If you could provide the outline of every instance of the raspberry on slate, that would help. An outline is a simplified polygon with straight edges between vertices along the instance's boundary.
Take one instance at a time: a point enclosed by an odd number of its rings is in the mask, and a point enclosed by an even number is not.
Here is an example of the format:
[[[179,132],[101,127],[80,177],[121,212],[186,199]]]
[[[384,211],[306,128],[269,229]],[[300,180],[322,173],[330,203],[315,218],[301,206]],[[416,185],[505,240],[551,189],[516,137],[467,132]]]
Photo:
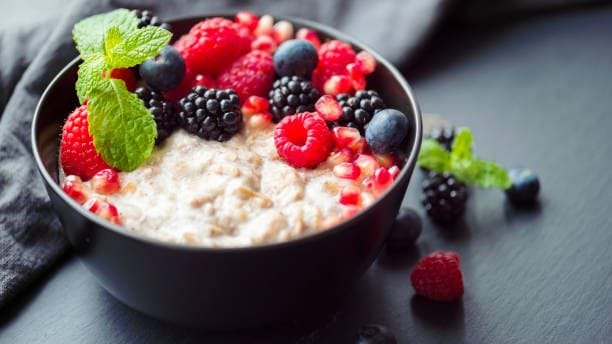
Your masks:
[[[275,122],[279,121],[286,116],[292,115],[298,113],[311,111],[315,110],[314,104],[319,97],[319,92],[313,86],[310,81],[304,79],[297,76],[286,77],[274,81],[272,90],[268,93],[271,113]]]
[[[331,134],[324,120],[317,114],[308,112],[304,112],[294,115],[285,117],[279,122],[274,131],[274,142],[279,156],[291,165],[298,168],[314,168],[322,162],[326,160],[332,148],[333,144]]]
[[[207,140],[216,140],[220,142],[227,141],[242,128],[242,115],[240,111],[240,100],[236,92],[230,89],[223,90],[211,89],[207,89],[201,86],[197,86],[187,96],[181,99],[179,103],[181,110],[179,114],[180,125],[189,133],[194,134]]]
[[[60,157],[61,165],[66,175],[76,175],[85,180],[90,179],[94,174],[103,169],[110,168],[95,149],[92,136],[89,132],[87,118],[88,114],[86,105],[82,105],[71,113],[63,126],[60,147]]]
[[[152,115],[156,123],[157,133],[156,144],[159,144],[172,134],[178,126],[177,110],[174,103],[166,101],[162,95],[158,92],[145,87],[139,87],[135,92],[140,99],[142,99],[146,107]]]
[[[413,269],[411,276],[411,281],[416,293],[427,298],[438,301],[452,301],[462,296],[464,289],[461,269],[460,268],[460,258],[456,252],[448,251],[435,251],[420,260]]]
[[[222,89],[234,89],[242,101],[246,100],[250,96],[254,95],[263,97],[267,95],[273,84],[275,75],[273,61],[271,55],[265,52],[255,50],[241,57],[225,69],[220,75],[217,80],[218,87]]]
[[[380,110],[385,106],[381,98],[375,90],[362,90],[356,92],[354,96],[350,96],[344,93],[340,94],[336,97],[342,109],[343,113],[341,117],[332,125],[337,126],[346,126],[358,129],[363,136],[364,132],[364,128],[370,121],[376,112]]]
[[[464,212],[468,196],[467,187],[465,184],[459,181],[449,173],[439,174],[435,172],[431,172],[428,177],[423,183],[423,195],[421,201],[425,208],[428,215],[435,221],[441,224],[449,224],[456,221]]]
[[[202,21],[193,26],[188,34],[181,37],[174,45],[182,56],[187,67],[198,73],[215,76],[222,72],[225,68],[241,56],[249,51],[251,46],[252,36],[247,28],[231,21],[227,19],[217,17]]]
[[[131,11],[139,20],[138,29],[147,26],[157,26],[164,29],[170,31],[171,28],[170,25],[162,21],[161,19],[154,15],[152,11],[148,10],[143,10],[135,9]]]
[[[321,91],[323,91],[323,87],[326,81],[335,75],[347,75],[348,73],[346,66],[355,61],[356,54],[349,44],[338,40],[331,40],[321,45],[321,46],[318,52],[318,63],[313,73],[312,80],[314,85]]]

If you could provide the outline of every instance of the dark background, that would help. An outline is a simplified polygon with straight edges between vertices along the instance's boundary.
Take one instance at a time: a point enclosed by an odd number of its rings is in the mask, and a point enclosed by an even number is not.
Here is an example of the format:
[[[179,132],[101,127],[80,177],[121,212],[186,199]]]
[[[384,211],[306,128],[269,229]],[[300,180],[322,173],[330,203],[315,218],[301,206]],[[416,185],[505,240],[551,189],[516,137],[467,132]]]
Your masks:
[[[425,221],[424,233],[414,251],[392,258],[384,251],[336,314],[317,330],[276,330],[254,333],[206,333],[152,320],[123,306],[98,286],[93,276],[71,255],[0,313],[0,343],[193,342],[238,343],[350,343],[360,325],[370,322],[381,323],[393,329],[400,343],[609,343],[612,337],[612,221],[609,216],[612,197],[610,162],[612,119],[612,6],[583,6],[560,10],[498,16],[465,23],[465,17],[448,18],[411,63],[402,66],[408,80],[414,88],[424,113],[440,115],[458,126],[470,126],[474,132],[477,154],[494,159],[508,167],[527,166],[539,173],[543,187],[539,205],[534,209],[517,209],[508,205],[502,192],[494,190],[473,190],[464,223],[446,231]],[[466,292],[460,303],[438,304],[415,298],[409,280],[409,271],[419,256],[437,249],[455,250],[461,254]],[[418,202],[421,173],[416,170],[405,203],[424,213]],[[50,16],[61,7],[43,8]],[[1,27],[18,18],[10,15]]]

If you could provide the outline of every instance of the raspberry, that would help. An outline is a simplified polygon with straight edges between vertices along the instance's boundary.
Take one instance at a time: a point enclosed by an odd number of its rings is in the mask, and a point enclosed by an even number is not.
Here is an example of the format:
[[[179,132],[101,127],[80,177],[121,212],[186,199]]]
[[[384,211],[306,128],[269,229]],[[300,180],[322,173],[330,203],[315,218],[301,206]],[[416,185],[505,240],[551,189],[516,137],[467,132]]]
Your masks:
[[[351,63],[355,62],[356,55],[350,44],[336,40],[331,40],[321,45],[318,56],[319,58],[318,64],[313,73],[312,82],[322,92],[326,81],[335,75],[343,76],[348,74],[346,66]]]
[[[155,143],[159,145],[163,141],[172,134],[174,130],[178,127],[178,118],[175,104],[171,102],[167,102],[162,95],[158,92],[145,87],[139,87],[135,92],[139,98],[143,100],[145,106],[152,115],[156,123],[157,131],[157,137]]]
[[[297,76],[286,76],[273,82],[273,89],[268,93],[273,120],[276,122],[280,121],[283,117],[303,112],[314,111],[315,109],[314,105],[319,97],[319,93],[312,85],[309,81]]]
[[[460,258],[456,252],[448,251],[435,251],[420,260],[413,269],[411,276],[411,282],[417,294],[438,301],[452,301],[462,296],[464,290],[462,277],[462,273],[460,269]]]
[[[209,75],[216,76],[229,65],[241,56],[250,50],[252,36],[248,29],[227,19],[217,17],[202,21],[192,27],[188,34],[181,37],[174,45],[183,58],[187,67],[199,73]]]
[[[110,77],[114,79],[119,79],[124,81],[127,90],[131,92],[135,90],[137,84],[137,80],[135,74],[131,69],[127,68],[119,68],[117,69],[113,69],[110,74]],[[103,78],[105,76],[105,72],[103,70],[102,74]]]
[[[217,81],[219,88],[231,89],[235,90],[241,100],[245,101],[248,97],[253,95],[265,97],[272,86],[275,74],[273,62],[271,55],[262,51],[253,51],[241,57],[228,67],[219,77]]]
[[[82,105],[70,114],[63,127],[60,148],[60,158],[62,167],[66,175],[76,175],[85,180],[89,179],[100,170],[110,168],[104,161],[101,156],[96,150],[93,143],[93,139],[89,132],[88,128],[87,109],[86,105]]]
[[[308,168],[314,168],[326,159],[330,153],[333,145],[331,134],[325,122],[318,114],[308,112],[305,112],[294,115],[285,117],[279,122],[274,131],[274,142],[279,156],[293,166],[299,168],[303,167]]]

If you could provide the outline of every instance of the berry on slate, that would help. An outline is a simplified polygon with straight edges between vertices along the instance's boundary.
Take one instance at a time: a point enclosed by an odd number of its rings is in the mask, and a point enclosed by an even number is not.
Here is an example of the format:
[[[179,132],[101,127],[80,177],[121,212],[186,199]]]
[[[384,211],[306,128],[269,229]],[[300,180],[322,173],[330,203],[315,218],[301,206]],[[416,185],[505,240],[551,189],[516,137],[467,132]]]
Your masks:
[[[462,275],[460,267],[460,259],[457,253],[450,251],[435,251],[420,260],[415,266],[411,274],[411,281],[416,293],[427,298],[438,301],[452,301],[462,296],[464,291]]]
[[[440,127],[432,130],[426,137],[431,138],[437,141],[446,149],[450,151],[455,137],[455,128],[448,128]]]
[[[511,202],[517,205],[532,205],[535,201],[540,190],[540,183],[537,175],[529,169],[525,168],[517,168],[515,169],[511,169],[508,173],[512,181],[512,184],[510,188],[506,190],[506,194]]]
[[[241,100],[245,100],[250,96],[254,95],[264,97],[268,94],[273,83],[275,73],[272,58],[268,53],[261,51],[253,51],[241,57],[229,66],[217,79],[218,87],[235,90]]]
[[[408,133],[409,125],[408,118],[402,113],[393,109],[384,109],[375,113],[372,119],[369,123],[365,131],[365,138],[372,151],[379,154],[391,153],[399,149],[401,144]],[[355,117],[359,117],[356,113]]]
[[[285,117],[279,122],[274,131],[274,142],[279,156],[292,166],[299,168],[314,168],[322,162],[326,160],[332,149],[333,143],[331,134],[324,120],[317,114],[308,112],[304,112],[294,115]]]
[[[168,46],[163,50],[154,58],[143,62],[139,68],[139,74],[149,86],[156,90],[163,91],[171,90],[180,84],[185,74],[185,64],[181,56],[175,48],[171,46]]]
[[[443,174],[439,174],[435,172],[430,172],[429,176],[423,183],[423,195],[421,201],[428,215],[435,221],[441,224],[449,224],[454,222],[460,218],[465,211],[466,203],[468,196],[467,186],[448,173]]]
[[[155,121],[157,129],[157,135],[155,143],[159,144],[172,134],[179,124],[177,114],[177,110],[174,103],[166,101],[164,97],[158,92],[145,87],[139,87],[135,92],[138,97],[143,100],[145,106],[152,115]]]
[[[321,46],[318,52],[318,63],[313,73],[312,82],[321,91],[323,91],[323,87],[326,81],[335,75],[347,75],[348,73],[346,66],[355,61],[356,55],[351,46],[347,43],[337,40],[331,40],[321,45]]]
[[[270,108],[274,122],[278,122],[284,117],[298,113],[305,112],[311,112],[315,110],[314,104],[319,97],[319,92],[313,86],[311,82],[297,76],[286,76],[275,81],[272,86],[272,90],[268,94],[269,98]]]
[[[236,92],[230,89],[225,90],[207,89],[201,86],[197,86],[187,96],[181,99],[179,103],[180,108],[179,117],[180,126],[190,133],[198,136],[207,140],[216,140],[220,142],[227,141],[242,128],[242,115],[240,111],[240,100]]]
[[[274,54],[274,65],[276,72],[279,76],[290,76],[294,75],[309,79],[318,62],[318,56],[316,48],[309,41],[297,39],[292,39],[281,44]]]
[[[164,29],[170,31],[171,28],[170,25],[164,22],[152,13],[152,11],[135,9],[131,11],[139,20],[138,29],[147,26],[157,26]]]
[[[345,93],[340,94],[336,97],[342,109],[343,114],[334,124],[334,126],[346,126],[356,128],[363,134],[365,133],[365,127],[371,120],[376,112],[377,112],[384,108],[384,104],[381,98],[375,90],[364,90],[360,91],[357,91],[353,97]]]
[[[93,138],[89,131],[87,118],[88,114],[86,105],[82,105],[72,112],[67,119],[62,130],[62,136],[60,146],[60,159],[63,170],[66,175],[76,175],[84,180],[88,180],[99,171],[110,167],[104,161],[101,156],[96,150],[93,143]]]
[[[65,193],[80,204],[85,203],[88,198],[88,196],[83,184],[81,178],[75,175],[67,175],[63,181],[62,189],[63,189]]]
[[[387,244],[387,249],[394,252],[413,247],[416,241],[422,233],[422,221],[417,212],[409,208],[401,208],[392,227],[386,242]]]
[[[359,329],[357,339],[355,344],[397,344],[396,338],[393,334],[388,328],[381,325],[373,324],[368,324],[363,326]]]
[[[187,35],[181,37],[174,45],[183,58],[187,67],[201,74],[216,76],[238,58],[249,51],[251,46],[252,35],[247,28],[231,21],[227,19],[217,17],[202,21],[193,26]]]

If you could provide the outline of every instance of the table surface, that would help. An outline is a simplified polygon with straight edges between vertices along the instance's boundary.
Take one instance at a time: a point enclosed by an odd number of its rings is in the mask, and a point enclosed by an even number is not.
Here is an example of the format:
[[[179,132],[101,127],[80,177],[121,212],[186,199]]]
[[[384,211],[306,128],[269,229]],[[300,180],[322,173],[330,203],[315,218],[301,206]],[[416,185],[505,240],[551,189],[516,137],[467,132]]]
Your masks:
[[[612,7],[541,15],[470,30],[444,29],[436,35],[407,73],[425,113],[437,113],[459,126],[470,126],[475,134],[477,154],[494,159],[507,166],[529,166],[540,174],[543,188],[539,206],[531,210],[516,209],[508,205],[503,194],[496,190],[473,190],[464,223],[453,229],[441,229],[425,220],[424,233],[414,251],[392,258],[383,252],[332,319],[320,328],[309,333],[206,333],[150,319],[124,306],[100,288],[91,274],[73,257],[68,257],[44,279],[0,315],[0,343],[192,342],[239,343],[350,343],[360,325],[371,322],[385,324],[394,331],[400,343],[605,343],[612,338],[612,222],[609,212],[612,190],[609,137],[612,129]],[[461,254],[466,292],[461,302],[449,304],[430,303],[414,297],[409,281],[409,271],[418,257],[436,249],[456,250]],[[423,214],[423,210],[418,204],[422,174],[416,171],[405,201]]]

